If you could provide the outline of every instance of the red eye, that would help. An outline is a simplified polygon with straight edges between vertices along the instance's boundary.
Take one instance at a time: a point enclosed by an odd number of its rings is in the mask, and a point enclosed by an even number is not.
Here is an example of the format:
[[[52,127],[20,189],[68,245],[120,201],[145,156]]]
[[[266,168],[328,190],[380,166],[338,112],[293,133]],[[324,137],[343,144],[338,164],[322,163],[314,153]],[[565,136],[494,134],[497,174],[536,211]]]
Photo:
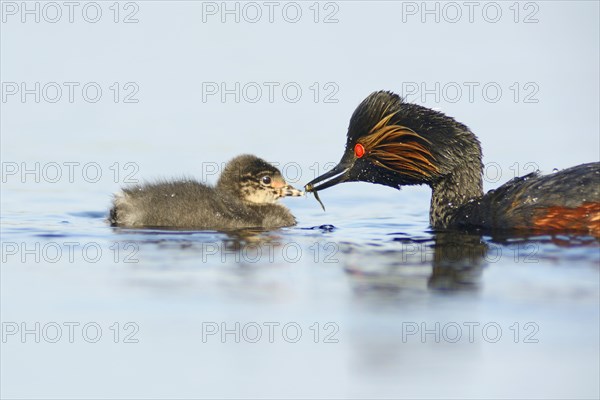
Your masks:
[[[361,158],[363,157],[365,153],[365,149],[363,145],[359,143],[355,145],[354,150],[355,155],[357,158]]]

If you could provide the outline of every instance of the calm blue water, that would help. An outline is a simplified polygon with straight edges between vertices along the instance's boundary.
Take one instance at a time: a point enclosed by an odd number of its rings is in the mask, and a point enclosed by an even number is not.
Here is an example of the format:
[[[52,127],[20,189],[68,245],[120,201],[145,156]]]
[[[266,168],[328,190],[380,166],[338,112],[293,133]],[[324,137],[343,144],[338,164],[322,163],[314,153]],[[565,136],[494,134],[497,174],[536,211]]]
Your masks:
[[[593,397],[597,394],[598,356],[599,244],[590,238],[539,238],[498,243],[490,238],[433,236],[427,229],[427,193],[376,190],[348,201],[355,188],[371,189],[360,183],[321,193],[329,212],[324,213],[313,199],[290,199],[286,202],[300,221],[296,228],[236,235],[207,232],[140,231],[110,228],[105,222],[106,210],[69,211],[80,208],[67,191],[37,191],[30,185],[13,190],[3,190],[3,200],[17,204],[47,204],[50,212],[2,211],[3,262],[1,280],[3,331],[2,380],[5,397],[131,397],[247,397],[377,396],[382,397],[488,396]],[[92,204],[96,193],[86,194]],[[22,336],[24,328],[34,332]]]
[[[431,233],[428,229],[428,188],[393,189],[366,184],[346,184],[319,193],[328,211],[324,212],[313,198],[285,199],[298,221],[297,227],[266,232],[227,233],[113,229],[105,221],[112,194],[131,182],[187,176],[214,183],[222,163],[239,154],[252,153],[278,164],[288,181],[300,187],[335,164],[342,154],[348,121],[356,105],[373,90],[388,89],[404,94],[409,100],[453,115],[479,135],[484,151],[486,190],[536,169],[546,172],[600,159],[598,2],[570,2],[480,3],[470,23],[467,9],[459,2],[462,20],[452,22],[454,9],[437,2],[426,3],[440,18],[422,13],[421,2],[320,2],[317,15],[312,3],[300,3],[302,19],[297,24],[282,17],[283,2],[270,23],[263,5],[261,22],[249,22],[254,13],[221,18],[221,3],[143,1],[122,3],[117,16],[111,2],[101,2],[101,21],[87,22],[76,7],[73,24],[61,2],[63,20],[53,23],[53,5],[35,22],[30,14],[22,23],[19,2],[2,2],[0,148],[2,165],[0,303],[1,318],[0,397],[11,398],[600,398],[600,247],[589,237],[498,238]],[[303,91],[297,102],[280,90],[286,85]],[[278,84],[270,102],[265,82]],[[97,102],[89,101],[96,86],[103,91]],[[223,99],[216,90],[237,88]],[[494,20],[495,3],[501,7],[501,20]],[[228,2],[229,9],[243,9],[243,3]],[[70,102],[66,82],[76,87]],[[54,102],[57,86],[62,88],[63,97]],[[254,102],[257,85],[264,95]],[[477,88],[470,99],[468,84]]]

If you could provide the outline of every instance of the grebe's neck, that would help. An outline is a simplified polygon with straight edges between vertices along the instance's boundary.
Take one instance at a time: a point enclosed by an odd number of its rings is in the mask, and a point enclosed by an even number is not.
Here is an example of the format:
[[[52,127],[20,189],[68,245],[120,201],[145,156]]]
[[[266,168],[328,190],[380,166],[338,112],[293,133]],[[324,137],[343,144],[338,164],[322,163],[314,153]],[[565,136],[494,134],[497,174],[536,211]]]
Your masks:
[[[431,184],[432,192],[430,211],[430,223],[433,228],[446,228],[450,223],[451,218],[459,207],[467,203],[469,200],[478,198],[483,195],[482,174],[482,165],[479,157],[472,159],[466,159],[460,163],[450,172]]]

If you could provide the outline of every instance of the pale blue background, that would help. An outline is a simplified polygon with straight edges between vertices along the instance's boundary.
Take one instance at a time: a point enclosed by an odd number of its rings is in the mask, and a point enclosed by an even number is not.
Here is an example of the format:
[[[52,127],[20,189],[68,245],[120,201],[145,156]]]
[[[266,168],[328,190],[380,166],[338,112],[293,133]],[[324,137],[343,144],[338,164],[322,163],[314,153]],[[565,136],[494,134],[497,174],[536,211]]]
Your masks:
[[[3,241],[31,244],[51,240],[101,243],[105,251],[120,236],[108,229],[100,217],[123,182],[112,179],[108,167],[115,162],[139,165],[138,180],[184,175],[215,180],[202,173],[210,162],[219,164],[240,153],[252,153],[279,164],[294,162],[302,167],[298,187],[316,176],[312,165],[337,162],[342,153],[348,121],[356,105],[374,89],[401,91],[404,83],[497,82],[504,91],[500,101],[490,104],[477,93],[474,103],[465,96],[458,102],[413,99],[417,103],[439,109],[469,126],[482,141],[485,163],[498,163],[503,177],[485,183],[488,190],[515,176],[511,166],[533,163],[545,172],[599,159],[599,2],[536,1],[538,23],[514,23],[510,2],[499,2],[504,15],[498,23],[487,23],[477,11],[474,22],[421,21],[418,15],[402,17],[403,2],[336,1],[338,24],[313,23],[312,2],[300,3],[304,17],[296,24],[287,23],[276,13],[274,23],[221,22],[215,15],[202,22],[202,2],[140,1],[136,24],[112,23],[111,2],[101,2],[104,15],[98,24],[85,23],[77,13],[75,23],[23,23],[13,15],[1,26],[1,81],[6,82],[98,82],[105,91],[100,102],[22,103],[13,97],[1,104],[1,157],[3,162],[99,162],[105,176],[98,182],[23,183],[12,177],[2,184]],[[400,292],[362,291],[362,278],[346,274],[348,268],[377,269],[398,258],[398,248],[389,235],[400,231],[422,236],[427,228],[428,188],[405,188],[401,192],[365,183],[342,185],[320,194],[329,210],[324,215],[314,200],[290,199],[286,203],[298,217],[300,228],[332,223],[341,229],[331,234],[293,230],[273,234],[278,240],[299,242],[307,255],[310,243],[329,241],[351,248],[335,265],[311,262],[310,255],[291,265],[281,261],[247,266],[232,262],[202,265],[198,252],[182,250],[174,238],[124,234],[121,238],[141,241],[140,264],[115,264],[108,258],[99,263],[21,263],[13,258],[2,266],[2,321],[99,321],[105,327],[116,321],[136,321],[140,326],[140,344],[30,343],[2,343],[2,397],[330,397],[598,397],[598,283],[597,248],[572,250],[544,246],[542,261],[530,266],[515,262],[507,247],[503,261],[484,270],[481,290],[454,296],[439,295],[425,289],[429,268],[420,266],[384,280]],[[199,326],[204,321],[298,321],[305,329],[315,321],[334,321],[340,325],[340,344],[202,344]],[[540,323],[540,345],[513,344],[508,337],[499,344],[403,344],[398,341],[402,321],[474,321],[497,321],[505,330],[516,321]],[[275,102],[202,101],[202,82],[297,82],[304,91],[299,103],[288,103],[277,94]],[[108,87],[114,82],[139,84],[138,104],[113,103]],[[533,81],[539,88],[535,103],[514,102],[508,87]],[[339,87],[335,103],[314,102],[308,86],[333,82]],[[190,239],[221,241],[221,236],[195,236]],[[372,255],[378,245],[392,255]],[[95,212],[96,218],[85,218],[75,212]]]

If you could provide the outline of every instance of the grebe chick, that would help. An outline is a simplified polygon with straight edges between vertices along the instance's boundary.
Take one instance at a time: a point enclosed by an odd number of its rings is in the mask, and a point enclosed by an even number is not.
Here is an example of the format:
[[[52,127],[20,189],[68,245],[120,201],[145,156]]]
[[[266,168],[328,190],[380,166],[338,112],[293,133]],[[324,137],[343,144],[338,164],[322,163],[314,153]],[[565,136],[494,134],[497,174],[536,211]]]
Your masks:
[[[109,222],[114,226],[137,228],[147,227],[162,228],[182,228],[208,230],[230,230],[246,228],[262,228],[269,229],[296,225],[296,219],[285,206],[275,203],[278,199],[288,196],[299,196],[304,193],[287,184],[278,169],[265,161],[252,155],[241,155],[227,163],[215,187],[192,180],[168,181],[138,185],[123,189],[121,193],[115,195],[110,213]]]

